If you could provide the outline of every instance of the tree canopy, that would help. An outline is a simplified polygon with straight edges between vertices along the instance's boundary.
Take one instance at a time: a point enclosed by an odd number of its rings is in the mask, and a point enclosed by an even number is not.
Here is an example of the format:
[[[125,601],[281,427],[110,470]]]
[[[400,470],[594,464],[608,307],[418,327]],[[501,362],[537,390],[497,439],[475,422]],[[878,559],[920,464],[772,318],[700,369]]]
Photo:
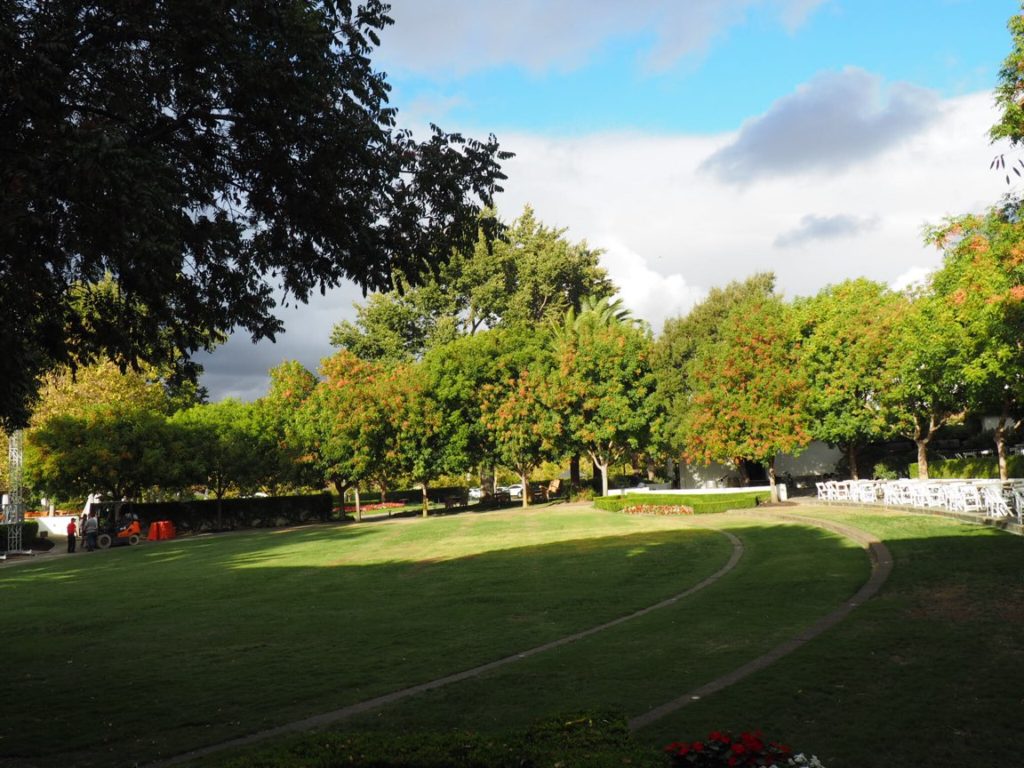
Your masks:
[[[347,278],[374,291],[389,287],[396,272],[415,283],[430,266],[475,243],[478,213],[500,187],[502,152],[493,136],[481,142],[434,128],[424,141],[397,127],[386,78],[370,63],[380,30],[392,22],[382,0],[280,0],[227,4],[187,0],[170,4],[48,3],[13,0],[0,6],[0,88],[5,100],[0,115],[0,308],[6,329],[0,340],[0,417],[8,427],[26,424],[40,374],[56,364],[74,364],[106,355],[123,364],[173,359],[211,345],[219,335],[240,326],[256,338],[273,337],[283,326],[273,314],[277,294],[299,301]],[[108,277],[119,290],[95,290]]]

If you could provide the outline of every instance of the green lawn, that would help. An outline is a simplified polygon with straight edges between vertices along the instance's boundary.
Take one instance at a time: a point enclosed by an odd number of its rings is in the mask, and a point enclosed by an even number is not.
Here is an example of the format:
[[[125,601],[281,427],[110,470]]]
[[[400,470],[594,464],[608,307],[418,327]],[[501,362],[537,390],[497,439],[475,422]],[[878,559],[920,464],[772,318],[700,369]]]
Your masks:
[[[471,667],[625,614],[683,590],[719,569],[732,551],[722,534],[691,530],[684,522],[557,508],[305,528],[284,532],[262,531],[80,554],[51,562],[0,569],[0,603],[5,611],[0,636],[8,661],[4,698],[19,704],[0,732],[0,757],[26,757],[41,765],[129,764],[132,760],[165,755],[321,712]],[[54,714],[87,713],[91,727],[76,730],[73,740],[54,737]],[[73,758],[60,752],[74,745]]]
[[[0,736],[0,757],[27,757],[33,765],[121,765],[162,756],[323,712],[490,661],[633,611],[684,590],[722,567],[732,550],[725,536],[693,525],[721,525],[742,539],[746,551],[736,568],[713,585],[667,608],[571,644],[336,726],[342,733],[405,732],[467,727],[486,734],[511,731],[550,715],[582,710],[615,710],[632,717],[730,670],[794,634],[850,597],[867,577],[867,557],[851,543],[819,529],[749,517],[645,518],[571,507],[249,533],[159,544],[0,570],[1,640],[12,659],[5,698],[19,704]],[[1021,639],[1024,616],[1024,539],[931,517],[805,507],[797,512],[844,521],[879,535],[895,555],[895,571],[880,595],[780,663],[640,731],[635,738],[653,749],[673,739],[703,737],[710,729],[757,729],[821,756],[829,768],[906,765],[1004,765],[1024,704]],[[52,729],[55,715],[89,712],[93,728],[75,730],[76,755],[63,754]]]

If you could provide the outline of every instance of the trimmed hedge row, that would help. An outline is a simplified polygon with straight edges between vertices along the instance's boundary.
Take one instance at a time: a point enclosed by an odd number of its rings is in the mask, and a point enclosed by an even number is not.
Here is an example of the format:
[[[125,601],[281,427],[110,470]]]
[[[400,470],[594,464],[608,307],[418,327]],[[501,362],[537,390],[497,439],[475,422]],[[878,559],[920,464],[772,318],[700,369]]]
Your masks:
[[[685,505],[693,508],[695,514],[706,514],[722,512],[733,509],[741,509],[752,508],[767,501],[770,497],[768,491],[739,491],[734,493],[720,494],[705,494],[681,492],[677,494],[649,494],[635,493],[619,496],[597,497],[593,503],[597,508],[607,511],[621,511],[624,507],[641,504],[656,505]]]
[[[133,513],[137,515],[144,530],[151,523],[158,520],[170,520],[179,531],[196,533],[205,530],[247,527],[273,527],[279,525],[291,525],[315,521],[324,522],[332,518],[333,501],[330,493],[304,495],[208,500],[178,501],[145,503],[127,502],[105,502],[94,506],[101,517],[119,507],[121,513]]]
[[[219,764],[227,768],[247,768],[256,764],[262,768],[453,768],[518,768],[542,766],[586,766],[590,768],[621,768],[624,764],[638,768],[664,768],[667,759],[658,751],[637,742],[622,716],[582,714],[550,719],[525,730],[503,735],[485,735],[463,731],[415,733],[348,733],[326,732],[292,738],[278,746],[253,750]]]
[[[981,456],[958,459],[928,461],[929,477],[933,479],[982,478],[999,478],[998,457],[994,456]],[[1007,468],[1009,476],[1015,478],[1024,478],[1024,456],[1016,455],[1007,456]],[[918,462],[909,464],[908,473],[911,478],[918,478]]]
[[[24,547],[28,547],[38,538],[39,530],[39,523],[36,521],[30,521],[26,520],[22,525],[22,542]],[[4,524],[0,524],[0,551],[6,551],[8,542],[8,525]]]

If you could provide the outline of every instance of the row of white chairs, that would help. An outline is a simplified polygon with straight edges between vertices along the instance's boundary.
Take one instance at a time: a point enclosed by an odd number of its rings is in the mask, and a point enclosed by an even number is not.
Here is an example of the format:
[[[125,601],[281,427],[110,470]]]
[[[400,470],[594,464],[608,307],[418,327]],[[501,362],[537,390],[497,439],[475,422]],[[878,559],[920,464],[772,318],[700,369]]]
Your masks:
[[[1005,484],[995,480],[860,480],[816,482],[818,499],[827,502],[835,501],[926,508],[939,508],[955,512],[979,513],[998,518],[1015,517],[1018,522],[1024,522],[1024,480],[1016,480]]]

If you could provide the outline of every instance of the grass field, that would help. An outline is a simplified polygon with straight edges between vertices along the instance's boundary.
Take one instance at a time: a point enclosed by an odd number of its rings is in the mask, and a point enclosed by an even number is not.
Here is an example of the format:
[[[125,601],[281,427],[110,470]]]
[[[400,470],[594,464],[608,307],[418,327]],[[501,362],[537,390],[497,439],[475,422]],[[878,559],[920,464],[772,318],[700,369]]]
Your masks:
[[[7,726],[0,731],[0,757],[26,765],[131,765],[313,715],[488,662],[631,612],[689,588],[720,568],[732,552],[726,536],[693,526],[718,524],[740,537],[746,551],[733,572],[677,604],[572,644],[346,722],[348,731],[468,728],[489,733],[520,727],[547,715],[586,709],[637,715],[735,667],[793,635],[852,595],[867,576],[867,556],[850,542],[819,529],[732,515],[693,519],[632,517],[576,507],[560,506],[530,510],[256,532],[169,542],[0,569],[1,642],[7,651]],[[803,508],[871,531],[890,544],[897,566],[882,595],[854,612],[846,621],[773,667],[643,730],[636,737],[652,747],[719,728],[758,728],[822,756],[828,766],[994,765],[1021,714],[1022,539],[933,518]]]

